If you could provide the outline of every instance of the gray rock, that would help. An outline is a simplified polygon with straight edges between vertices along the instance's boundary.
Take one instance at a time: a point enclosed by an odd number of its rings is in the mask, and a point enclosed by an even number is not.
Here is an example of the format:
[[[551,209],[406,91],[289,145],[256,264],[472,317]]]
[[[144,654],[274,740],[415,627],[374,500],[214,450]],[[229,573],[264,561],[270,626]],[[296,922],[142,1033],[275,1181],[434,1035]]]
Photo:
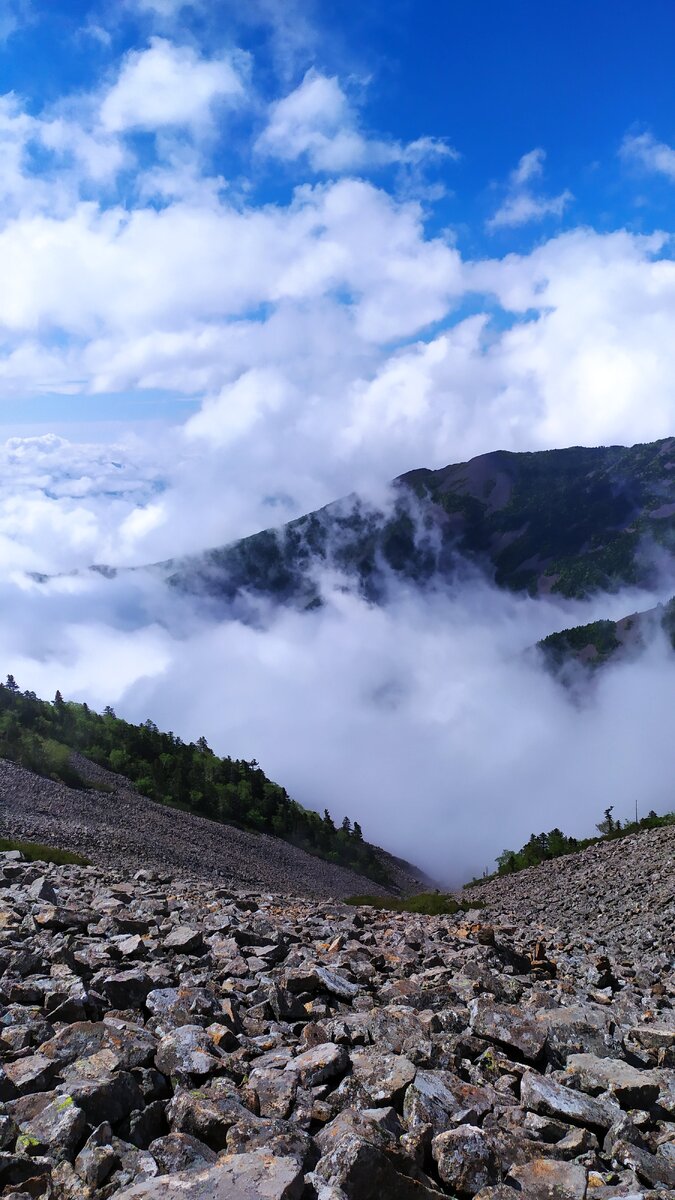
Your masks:
[[[45,1090],[48,1086],[55,1073],[55,1065],[53,1061],[41,1054],[35,1054],[5,1064],[4,1073],[13,1091],[19,1095],[27,1095]]]
[[[189,1167],[213,1165],[217,1159],[217,1154],[204,1143],[189,1134],[174,1132],[156,1139],[149,1144],[148,1149],[157,1163],[160,1173],[165,1174],[174,1174]]]
[[[89,1124],[96,1127],[107,1120],[114,1124],[126,1117],[132,1110],[143,1107],[144,1099],[137,1082],[130,1073],[120,1071],[113,1074],[102,1073],[99,1077],[94,1079],[76,1078],[58,1086],[57,1091],[64,1097],[70,1097],[76,1106],[82,1109]]]
[[[669,1155],[660,1153],[652,1154],[638,1146],[625,1141],[618,1140],[613,1147],[613,1158],[622,1165],[631,1168],[637,1176],[651,1187],[662,1186],[675,1189],[675,1160]]]
[[[169,1105],[167,1113],[172,1132],[180,1132],[192,1135],[214,1150],[225,1149],[228,1129],[239,1121],[246,1118],[249,1113],[237,1096],[236,1089],[232,1085],[231,1092],[208,1089],[200,1089],[188,1091],[179,1091]]]
[[[74,1104],[70,1096],[55,1098],[30,1120],[20,1123],[20,1136],[17,1142],[17,1149],[30,1154],[48,1155],[58,1162],[62,1159],[72,1161],[84,1137],[86,1126],[85,1112]]]
[[[620,1060],[605,1058],[598,1058],[591,1054],[574,1054],[567,1059],[567,1074],[578,1081],[582,1089],[591,1093],[610,1092],[623,1108],[648,1108],[658,1099],[660,1088],[660,1080],[658,1074],[648,1071],[641,1071]]]
[[[440,1071],[418,1070],[413,1081],[407,1089],[404,1100],[403,1113],[408,1129],[429,1125],[434,1134],[442,1132],[452,1120],[477,1123],[490,1110],[497,1098],[485,1089],[467,1084],[452,1072]]]
[[[163,943],[165,949],[172,950],[178,953],[191,955],[199,953],[202,949],[204,940],[202,931],[188,926],[179,926],[168,934]]]
[[[402,1097],[405,1090],[415,1077],[417,1068],[405,1057],[398,1055],[381,1053],[375,1050],[364,1049],[351,1051],[351,1060],[354,1077],[373,1103],[380,1104],[396,1103]]]
[[[473,1034],[497,1042],[517,1052],[527,1061],[534,1062],[538,1060],[543,1052],[547,1037],[547,1031],[541,1025],[523,1016],[522,1009],[510,1006],[498,1005],[488,999],[481,997],[469,1002],[470,1024]]]
[[[182,1077],[187,1076],[202,1077],[207,1076],[219,1068],[220,1060],[213,1054],[214,1044],[205,1031],[199,1025],[183,1025],[164,1036],[159,1043],[155,1056],[155,1064],[158,1070],[166,1075]]]
[[[153,986],[151,977],[142,970],[137,968],[127,970],[107,975],[101,982],[101,988],[112,1008],[118,1009],[141,1008]]]
[[[313,1087],[344,1074],[349,1065],[349,1056],[344,1047],[329,1043],[325,1043],[314,1047],[300,1054],[287,1063],[285,1070],[292,1073],[298,1077],[303,1086]]]
[[[386,1153],[356,1135],[348,1135],[329,1153],[319,1160],[312,1177],[312,1183],[327,1184],[349,1200],[397,1200],[440,1200],[442,1193],[433,1187],[430,1181],[399,1173]]]
[[[492,1145],[481,1128],[470,1125],[465,1125],[456,1129],[441,1133],[434,1137],[432,1144],[432,1152],[441,1180],[459,1194],[472,1196],[481,1188],[492,1182],[496,1182],[498,1163]]]
[[[528,1200],[585,1200],[587,1192],[587,1171],[582,1165],[575,1163],[565,1163],[539,1157],[530,1162],[513,1167],[509,1174],[509,1178],[515,1181]]]
[[[199,1025],[205,1027],[217,1020],[220,1014],[220,1006],[211,991],[202,987],[157,988],[148,992],[145,1004],[154,1021],[154,1027],[160,1035],[184,1025]]]
[[[175,1197],[181,1200],[299,1200],[305,1186],[302,1170],[295,1158],[281,1158],[258,1151],[246,1154],[221,1156],[215,1165],[204,1169],[196,1168],[137,1184],[119,1193],[115,1200],[171,1200]]]
[[[523,1076],[521,1088],[521,1104],[533,1112],[586,1125],[594,1129],[607,1130],[620,1114],[620,1109],[606,1101],[597,1100],[568,1088],[548,1077],[544,1077],[527,1071]]]

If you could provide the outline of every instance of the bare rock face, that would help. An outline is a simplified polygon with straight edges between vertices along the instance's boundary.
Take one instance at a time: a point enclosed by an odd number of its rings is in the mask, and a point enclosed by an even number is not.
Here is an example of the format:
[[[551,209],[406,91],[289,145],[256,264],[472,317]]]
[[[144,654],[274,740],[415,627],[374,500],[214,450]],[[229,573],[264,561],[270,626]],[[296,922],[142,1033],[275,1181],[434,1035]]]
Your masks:
[[[599,871],[595,857],[566,860],[569,877],[556,927],[551,897],[561,896],[562,868],[531,874],[526,903],[520,878],[500,881],[502,901],[491,883],[488,937],[485,921],[399,914],[205,882],[204,877],[33,864],[0,854],[0,1197],[53,1200],[425,1200],[444,1196],[464,1200],[660,1200],[675,1196],[675,1002],[671,842],[653,838],[642,845],[642,866],[654,886],[651,921],[630,881],[632,865],[604,873],[604,906],[614,919],[582,927],[585,890]],[[532,951],[535,942],[546,942],[546,958]]]

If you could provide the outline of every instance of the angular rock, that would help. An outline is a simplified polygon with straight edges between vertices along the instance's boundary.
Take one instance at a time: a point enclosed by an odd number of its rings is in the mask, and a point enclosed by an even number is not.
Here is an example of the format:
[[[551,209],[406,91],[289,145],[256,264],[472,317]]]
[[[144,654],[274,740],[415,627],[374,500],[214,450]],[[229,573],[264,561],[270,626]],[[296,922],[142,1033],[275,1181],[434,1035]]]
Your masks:
[[[165,949],[188,955],[197,954],[202,950],[204,940],[202,931],[188,926],[179,926],[168,934],[163,943]]]
[[[406,1088],[411,1084],[416,1074],[416,1067],[406,1058],[400,1055],[380,1053],[374,1050],[365,1049],[352,1051],[351,1056],[353,1075],[373,1103],[382,1104],[395,1103],[402,1098]]]
[[[476,1124],[491,1108],[496,1100],[486,1089],[469,1085],[452,1072],[442,1071],[418,1070],[413,1081],[407,1089],[404,1100],[403,1115],[408,1129],[428,1125],[435,1134],[444,1131],[450,1122],[459,1121]]]
[[[19,1146],[19,1142],[24,1141],[26,1151],[31,1154],[48,1155],[58,1162],[63,1159],[72,1161],[83,1139],[86,1127],[86,1120],[84,1112],[74,1104],[70,1095],[56,1098],[49,1103],[31,1120],[20,1123],[21,1137],[16,1147],[24,1150],[24,1145]]]
[[[388,1155],[358,1136],[348,1135],[329,1153],[319,1160],[312,1177],[312,1182],[327,1184],[348,1200],[423,1200],[439,1200],[442,1195],[429,1181],[399,1173]]]
[[[343,1046],[339,1046],[332,1043],[326,1043],[315,1046],[287,1062],[285,1070],[296,1074],[303,1086],[313,1087],[342,1075],[349,1067],[349,1055]]]
[[[101,988],[112,1008],[123,1010],[131,1008],[137,1009],[142,1007],[153,986],[153,982],[150,976],[140,969],[135,968],[108,975],[101,981]]]
[[[567,1059],[567,1074],[578,1080],[582,1089],[591,1093],[610,1092],[623,1108],[648,1108],[659,1098],[660,1082],[658,1075],[649,1071],[641,1071],[620,1060],[608,1058],[599,1058],[591,1054],[574,1054]]]
[[[480,996],[469,1003],[471,1031],[476,1035],[491,1041],[495,1041],[515,1051],[527,1061],[535,1062],[542,1056],[548,1032],[534,1021],[524,1017],[521,1009],[512,1006],[498,1005]]]
[[[154,1021],[153,1027],[161,1035],[183,1025],[198,1025],[205,1027],[219,1018],[220,1007],[216,998],[208,989],[201,987],[156,988],[148,992],[145,1002],[147,1009]]]
[[[155,1056],[155,1064],[158,1070],[168,1076],[185,1076],[204,1077],[216,1071],[220,1065],[220,1060],[213,1054],[214,1044],[205,1031],[198,1025],[183,1025],[164,1036],[159,1043]]]
[[[107,1121],[115,1124],[127,1116],[132,1110],[143,1107],[143,1096],[136,1080],[128,1072],[117,1072],[94,1079],[73,1079],[58,1086],[57,1091],[64,1097],[69,1096],[76,1105],[83,1110],[88,1123],[94,1126],[98,1126]]]
[[[544,1077],[527,1071],[523,1076],[521,1087],[521,1104],[533,1112],[589,1126],[594,1129],[607,1130],[620,1114],[620,1109],[606,1101],[597,1100],[568,1088],[548,1077]]]
[[[464,1125],[459,1128],[438,1134],[432,1141],[432,1154],[437,1164],[439,1176],[452,1190],[460,1195],[473,1196],[479,1189],[497,1181],[498,1161],[491,1144],[483,1130],[478,1127],[470,1125]]]
[[[125,1189],[117,1195],[116,1200],[190,1200],[300,1200],[304,1187],[303,1171],[295,1158],[280,1158],[257,1150],[247,1154],[221,1156],[215,1165],[204,1169],[196,1168],[137,1184]]]
[[[148,1149],[157,1163],[159,1170],[161,1174],[175,1174],[189,1167],[214,1165],[218,1154],[198,1139],[186,1133],[174,1132],[156,1139],[149,1144]]]
[[[204,1089],[178,1092],[170,1103],[167,1114],[172,1132],[180,1132],[188,1134],[202,1141],[213,1150],[223,1150],[226,1145],[227,1133],[232,1125],[247,1117],[249,1113],[237,1096],[236,1090],[233,1086],[230,1093]]]
[[[582,1165],[575,1163],[563,1163],[544,1158],[540,1158],[512,1168],[508,1177],[515,1181],[528,1200],[585,1200],[587,1192],[587,1171]]]

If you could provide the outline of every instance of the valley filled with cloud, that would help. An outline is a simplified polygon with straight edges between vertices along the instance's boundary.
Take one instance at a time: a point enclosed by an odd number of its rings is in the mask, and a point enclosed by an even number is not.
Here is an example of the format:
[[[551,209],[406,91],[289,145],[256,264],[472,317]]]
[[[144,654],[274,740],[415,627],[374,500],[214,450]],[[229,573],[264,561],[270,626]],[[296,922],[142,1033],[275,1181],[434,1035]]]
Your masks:
[[[379,86],[358,56],[330,49],[330,31],[313,5],[252,5],[246,19],[227,6],[160,0],[88,5],[61,31],[85,65],[36,88],[29,72],[0,96],[0,390],[7,407],[0,456],[1,661],[25,689],[77,699],[208,742],[224,754],[256,759],[302,803],[359,819],[367,836],[454,882],[489,865],[504,846],[555,824],[580,835],[591,832],[611,796],[618,815],[633,813],[637,791],[645,807],[667,808],[675,755],[668,728],[674,652],[658,635],[638,659],[609,667],[580,700],[547,674],[531,647],[551,631],[649,608],[675,591],[667,562],[657,589],[571,600],[504,593],[472,569],[446,590],[394,586],[386,606],[375,606],[331,576],[321,580],[326,605],[316,613],[269,607],[248,624],[173,591],[147,566],[247,537],[351,493],[376,496],[402,471],[461,462],[483,452],[653,441],[675,433],[675,268],[672,231],[658,206],[646,217],[648,188],[673,183],[675,154],[663,130],[617,125],[610,169],[641,201],[614,221],[577,211],[578,180],[559,181],[550,147],[523,144],[500,177],[484,180],[475,228],[453,211],[473,145],[461,127],[386,128],[370,119],[370,98]],[[5,5],[0,25],[6,51],[42,34],[39,6]],[[114,578],[87,570],[94,564],[121,569]]]

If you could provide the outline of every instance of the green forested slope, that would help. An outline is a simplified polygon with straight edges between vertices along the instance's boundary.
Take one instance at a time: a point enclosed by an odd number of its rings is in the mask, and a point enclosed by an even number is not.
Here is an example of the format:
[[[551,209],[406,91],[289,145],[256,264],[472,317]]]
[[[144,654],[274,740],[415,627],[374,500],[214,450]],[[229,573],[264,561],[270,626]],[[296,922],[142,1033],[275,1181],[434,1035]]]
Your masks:
[[[359,824],[346,819],[337,829],[327,811],[322,816],[294,802],[283,787],[267,778],[257,763],[217,756],[202,737],[195,743],[186,743],[172,733],[160,732],[152,720],[136,726],[118,718],[110,707],[99,715],[84,704],[65,702],[57,691],[54,702],[44,702],[31,692],[21,692],[11,675],[0,686],[0,755],[39,774],[62,781],[72,787],[86,786],[71,758],[74,750],[96,763],[129,779],[138,791],[157,802],[173,804],[206,817],[254,831],[275,835],[327,860],[349,867],[379,882],[387,883],[387,873],[374,848],[364,841]]]

